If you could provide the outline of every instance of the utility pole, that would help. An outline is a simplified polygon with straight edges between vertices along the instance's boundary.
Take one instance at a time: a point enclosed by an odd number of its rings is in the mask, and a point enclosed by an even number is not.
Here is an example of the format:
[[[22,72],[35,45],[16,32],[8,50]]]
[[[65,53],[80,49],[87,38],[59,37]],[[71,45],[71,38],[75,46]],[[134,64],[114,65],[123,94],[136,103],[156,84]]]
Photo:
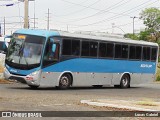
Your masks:
[[[34,0],[19,0],[17,1],[24,2],[24,28],[29,28],[29,20],[28,15],[29,17],[28,13],[29,9],[28,11],[29,7],[29,1],[36,1]]]
[[[50,19],[49,21],[50,17],[50,14],[49,9],[48,7],[48,11],[47,15],[48,13],[47,20],[47,30],[49,30],[49,25]]]
[[[5,16],[4,19],[4,36],[5,34],[5,23],[6,25],[5,20]]]
[[[2,36],[1,33],[1,22],[0,25],[0,38]]]
[[[25,15],[24,16],[24,28],[29,28],[29,24],[28,13],[29,1],[28,0],[24,0],[24,7],[25,5],[24,12]]]
[[[134,20],[135,18],[139,18],[135,16],[134,17],[130,17],[133,19],[133,36],[135,34],[134,31]]]

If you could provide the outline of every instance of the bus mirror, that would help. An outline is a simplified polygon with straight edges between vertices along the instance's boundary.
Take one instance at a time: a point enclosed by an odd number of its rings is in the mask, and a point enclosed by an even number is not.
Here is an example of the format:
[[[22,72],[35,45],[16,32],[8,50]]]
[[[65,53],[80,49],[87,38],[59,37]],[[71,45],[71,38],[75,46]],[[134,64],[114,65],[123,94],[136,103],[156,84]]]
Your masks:
[[[55,52],[56,48],[56,44],[52,44],[52,52]]]
[[[52,38],[50,38],[50,42],[52,42],[53,44],[54,40],[53,38]]]

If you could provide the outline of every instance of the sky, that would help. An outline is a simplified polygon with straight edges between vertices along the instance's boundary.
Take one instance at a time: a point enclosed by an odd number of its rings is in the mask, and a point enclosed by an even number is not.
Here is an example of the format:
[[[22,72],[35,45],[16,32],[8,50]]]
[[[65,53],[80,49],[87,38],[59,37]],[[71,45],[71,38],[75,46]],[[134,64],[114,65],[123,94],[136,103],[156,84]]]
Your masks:
[[[65,31],[73,32],[77,31],[98,32],[105,32],[109,33],[118,34],[133,33],[133,18],[135,15],[134,24],[135,32],[139,33],[139,31],[144,29],[143,21],[139,19],[140,15],[139,14],[144,10],[151,7],[155,7],[160,9],[160,0],[36,0],[29,2],[29,20],[30,28],[33,29],[34,27],[34,13],[35,15],[35,25],[36,29],[47,29],[47,18],[48,14],[47,13],[49,8],[49,29],[55,29]],[[6,34],[10,34],[18,29],[23,28],[24,16],[24,3],[17,0],[0,0],[0,20],[2,31],[2,35],[4,28],[4,18],[5,16],[6,28]]]

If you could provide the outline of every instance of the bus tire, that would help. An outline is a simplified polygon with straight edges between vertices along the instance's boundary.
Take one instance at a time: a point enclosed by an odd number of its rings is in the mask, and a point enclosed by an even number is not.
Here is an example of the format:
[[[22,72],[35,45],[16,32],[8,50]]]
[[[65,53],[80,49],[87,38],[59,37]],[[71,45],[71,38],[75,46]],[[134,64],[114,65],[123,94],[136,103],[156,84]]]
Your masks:
[[[124,74],[121,79],[120,86],[120,88],[129,88],[130,86],[130,79],[129,75],[125,74]]]
[[[71,76],[68,74],[63,74],[60,79],[59,84],[59,89],[68,89],[71,85]]]

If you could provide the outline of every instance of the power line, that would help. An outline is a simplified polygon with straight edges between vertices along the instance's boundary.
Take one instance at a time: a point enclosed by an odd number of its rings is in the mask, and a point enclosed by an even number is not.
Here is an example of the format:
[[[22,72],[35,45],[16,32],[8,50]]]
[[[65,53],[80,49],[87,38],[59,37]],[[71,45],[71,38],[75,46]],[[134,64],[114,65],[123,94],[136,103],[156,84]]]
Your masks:
[[[84,25],[77,26],[80,27],[80,26],[83,27],[88,26],[101,23],[107,21],[109,21],[120,17],[117,15],[113,16],[113,17],[102,20],[92,23]],[[136,8],[138,8],[138,7],[143,5],[147,3],[145,2],[141,4],[136,7],[130,9],[123,12],[119,14],[121,18],[121,16],[122,14],[135,9]],[[158,2],[160,0],[158,0],[152,3],[151,4]],[[149,2],[151,0],[146,1]],[[141,9],[143,8],[139,8]],[[135,12],[134,10],[133,12]],[[131,13],[130,11],[129,13]],[[149,5],[150,5],[150,4],[149,3]],[[117,16],[118,16],[118,17],[117,18]],[[138,9],[138,10],[139,10],[139,9]]]
[[[63,16],[67,16],[71,15],[76,14],[79,12],[85,11],[84,10],[89,8],[94,5],[100,2],[102,0],[98,0],[93,3],[89,5],[84,7],[84,5],[82,5],[83,7],[84,8],[70,13],[69,14],[61,15],[54,15],[58,17],[62,16],[61,17]],[[64,0],[62,0],[62,1],[63,1]],[[81,5],[81,4],[80,3],[80,5]]]
[[[75,22],[79,21],[89,18],[95,16],[106,13],[106,12],[114,14],[118,14],[120,13],[110,12],[109,11],[124,5],[131,1],[132,0],[129,0],[124,3],[120,4],[122,2],[126,0],[121,0],[121,1],[103,10],[96,9],[99,10],[98,12],[86,17],[81,18],[72,20],[73,21],[68,21],[71,22],[77,21]],[[130,15],[124,14],[122,15],[127,16],[128,16]]]

